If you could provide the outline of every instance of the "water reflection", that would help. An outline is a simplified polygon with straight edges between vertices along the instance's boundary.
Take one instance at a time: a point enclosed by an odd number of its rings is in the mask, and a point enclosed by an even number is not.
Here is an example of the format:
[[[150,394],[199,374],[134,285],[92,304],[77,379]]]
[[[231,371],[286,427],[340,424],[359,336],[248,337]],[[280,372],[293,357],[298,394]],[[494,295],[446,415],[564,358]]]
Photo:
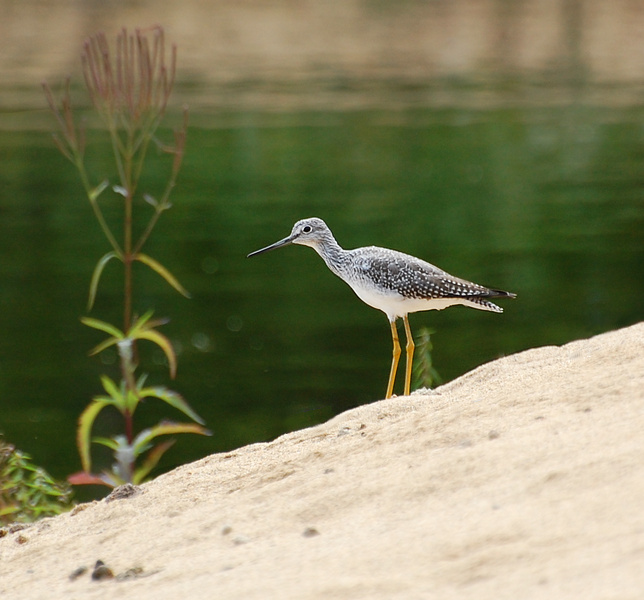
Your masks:
[[[313,215],[325,218],[343,247],[379,244],[419,256],[465,278],[519,293],[502,316],[459,308],[410,316],[414,331],[424,324],[434,328],[434,365],[446,381],[499,355],[543,344],[555,344],[633,323],[644,318],[644,204],[640,198],[644,111],[577,107],[488,110],[410,110],[231,115],[228,126],[210,126],[206,115],[196,115],[172,211],[164,217],[147,251],[169,267],[194,296],[191,301],[174,294],[153,272],[137,271],[137,306],[172,318],[165,330],[180,351],[178,378],[173,384],[205,419],[213,438],[182,437],[163,466],[270,437],[321,421],[344,409],[383,397],[390,360],[390,337],[385,316],[362,304],[306,247],[287,248],[263,261],[247,261],[246,253],[287,235],[296,220]],[[89,399],[100,391],[98,374],[105,371],[116,377],[113,354],[92,360],[85,354],[97,341],[96,333],[81,325],[90,273],[105,247],[72,171],[42,132],[3,132],[0,151],[3,164],[0,233],[0,332],[1,428],[8,438],[60,477],[79,467],[74,444],[76,418]],[[119,319],[120,277],[116,267],[106,272],[93,315],[105,319]],[[151,382],[167,382],[162,356],[143,346],[141,358],[151,366]],[[141,411],[139,428],[170,415],[164,407],[151,404]],[[102,423],[106,431],[118,421]]]

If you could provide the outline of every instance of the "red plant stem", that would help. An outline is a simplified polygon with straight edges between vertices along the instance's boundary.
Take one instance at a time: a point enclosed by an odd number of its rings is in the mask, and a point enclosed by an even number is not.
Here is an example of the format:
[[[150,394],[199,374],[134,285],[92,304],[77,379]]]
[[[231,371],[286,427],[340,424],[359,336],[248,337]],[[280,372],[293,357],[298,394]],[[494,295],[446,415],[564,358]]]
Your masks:
[[[124,414],[125,426],[125,430],[127,442],[130,446],[133,442],[134,437],[133,434],[133,417],[132,413],[128,410]]]
[[[124,212],[124,251],[123,255],[124,271],[124,332],[129,331],[132,321],[132,264],[133,260],[132,245],[132,211],[134,188],[132,180],[132,156],[130,143],[128,149],[129,153],[125,161],[125,186],[126,190]],[[125,383],[129,393],[136,394],[136,386],[134,382],[132,361],[136,351],[133,340],[129,358],[123,366]],[[132,444],[134,439],[133,428],[133,414],[127,409],[124,414],[126,439],[128,444]],[[132,465],[128,465],[131,472]]]
[[[133,259],[132,246],[132,210],[134,189],[135,185],[132,179],[133,155],[132,142],[131,136],[128,144],[128,154],[125,158],[124,164],[125,178],[124,185],[126,190],[124,212],[124,254],[123,258],[124,266],[124,330],[126,332],[130,329],[132,317],[132,263]]]
[[[126,200],[125,215],[125,222],[124,251],[123,259],[124,265],[124,331],[128,331],[131,327],[132,311],[132,263],[133,257],[131,249],[131,222],[132,216],[131,212],[132,208],[130,199]]]

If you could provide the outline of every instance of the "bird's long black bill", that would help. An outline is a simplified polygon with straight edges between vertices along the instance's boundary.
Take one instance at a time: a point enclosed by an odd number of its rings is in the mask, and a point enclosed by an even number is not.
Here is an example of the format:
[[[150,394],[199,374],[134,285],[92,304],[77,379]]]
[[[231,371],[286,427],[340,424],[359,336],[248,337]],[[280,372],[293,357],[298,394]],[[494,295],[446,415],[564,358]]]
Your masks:
[[[251,257],[259,254],[267,252],[292,243],[292,239],[289,237],[283,239],[268,246],[248,254],[247,257]]]

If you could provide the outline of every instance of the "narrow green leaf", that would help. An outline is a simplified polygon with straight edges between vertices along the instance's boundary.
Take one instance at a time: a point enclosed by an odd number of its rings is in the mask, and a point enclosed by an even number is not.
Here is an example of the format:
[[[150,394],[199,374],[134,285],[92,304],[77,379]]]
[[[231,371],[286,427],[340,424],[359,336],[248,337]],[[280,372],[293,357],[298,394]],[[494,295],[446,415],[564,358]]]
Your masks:
[[[77,440],[77,445],[81,459],[82,467],[85,472],[90,472],[91,468],[90,441],[91,430],[96,417],[104,407],[111,403],[101,396],[93,399],[81,414],[78,421]]]
[[[136,319],[134,323],[130,328],[127,333],[127,337],[135,339],[139,330],[143,329],[148,328],[155,325],[150,325],[149,321],[153,315],[153,310],[149,310],[142,316]],[[160,321],[163,323],[164,321]]]
[[[140,401],[141,397],[138,393],[138,389],[135,394],[135,392],[131,390],[128,390],[126,396],[127,399],[126,404],[126,408],[129,413],[133,415]]]
[[[103,180],[100,184],[90,191],[88,195],[91,202],[95,202],[102,192],[108,187],[109,183],[107,180]]]
[[[167,269],[157,261],[148,255],[139,252],[134,258],[150,267],[162,277],[177,291],[187,298],[191,298],[191,295]]]
[[[118,343],[120,340],[111,337],[94,347],[89,353],[90,357],[95,355],[98,354],[107,348]]]
[[[145,381],[147,380],[148,374],[146,373],[142,373],[139,377],[136,383],[137,389],[137,390],[141,391],[144,387]]]
[[[175,439],[170,439],[159,444],[150,451],[147,455],[141,466],[137,469],[135,471],[132,478],[135,485],[141,483],[156,466],[163,455],[175,442]]]
[[[92,437],[92,442],[100,444],[106,446],[111,449],[115,451],[119,448],[119,443],[113,439],[101,437]]]
[[[110,396],[100,395],[93,397],[93,400],[103,402],[107,405],[111,405],[121,411],[121,403],[119,399],[115,399]]]
[[[140,392],[141,397],[154,397],[164,401],[173,407],[179,410],[199,424],[204,425],[205,421],[194,411],[180,394],[161,386],[151,387],[142,389]]]
[[[120,340],[125,338],[123,332],[114,326],[106,322],[96,319],[88,317],[82,317],[81,320],[82,323],[88,326],[102,331]]]
[[[143,195],[143,199],[148,203],[155,208],[158,208],[158,203],[156,199],[148,193],[144,193]]]
[[[210,436],[211,432],[200,425],[165,421],[158,425],[143,431],[136,437],[133,443],[133,451],[137,457],[151,441],[158,436],[179,433],[192,433]]]
[[[112,403],[123,413],[126,407],[123,389],[116,384],[111,378],[105,375],[101,375],[101,382],[105,390],[113,402]]]
[[[110,377],[105,375],[101,375],[100,380],[101,378],[101,383],[107,394],[113,398],[122,397],[120,390],[114,381]]]
[[[17,512],[21,510],[22,509],[18,506],[11,505],[3,508],[0,508],[0,516],[4,516],[12,514]]]
[[[156,343],[164,352],[168,360],[171,378],[174,378],[176,374],[176,356],[173,348],[170,342],[166,337],[155,330],[145,330],[139,332],[136,337],[138,339],[145,339]]]
[[[89,294],[87,310],[90,311],[93,307],[97,291],[98,284],[103,271],[107,263],[114,258],[120,258],[116,252],[110,251],[102,257],[97,263],[94,269],[91,280]]]

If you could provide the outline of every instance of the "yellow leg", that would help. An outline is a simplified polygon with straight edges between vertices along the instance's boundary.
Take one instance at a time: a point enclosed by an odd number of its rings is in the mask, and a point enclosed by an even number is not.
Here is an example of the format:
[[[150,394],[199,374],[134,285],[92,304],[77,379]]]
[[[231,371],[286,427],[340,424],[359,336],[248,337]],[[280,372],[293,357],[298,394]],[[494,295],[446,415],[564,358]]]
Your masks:
[[[393,354],[389,380],[387,388],[386,397],[387,399],[392,397],[395,378],[399,359],[401,351],[395,320],[390,322],[393,342]]]
[[[409,396],[410,392],[411,378],[412,373],[413,357],[415,346],[409,323],[408,316],[406,315],[403,317],[407,341],[406,348],[406,365],[405,388],[404,394]]]

